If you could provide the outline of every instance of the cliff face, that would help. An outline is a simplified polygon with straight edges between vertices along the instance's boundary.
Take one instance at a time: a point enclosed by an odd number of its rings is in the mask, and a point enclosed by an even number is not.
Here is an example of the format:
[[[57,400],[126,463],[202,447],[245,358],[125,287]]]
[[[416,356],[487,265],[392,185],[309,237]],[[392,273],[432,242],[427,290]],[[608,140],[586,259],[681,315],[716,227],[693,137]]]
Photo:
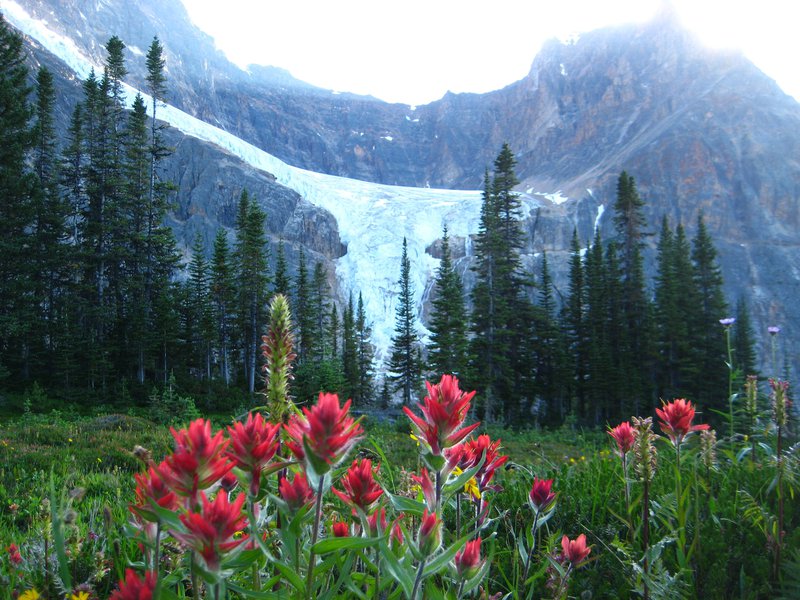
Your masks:
[[[166,48],[171,103],[250,142],[293,165],[310,170],[385,184],[477,189],[504,140],[516,151],[521,192],[561,194],[567,202],[542,201],[524,223],[530,239],[526,260],[534,265],[537,253],[546,248],[559,285],[563,286],[565,257],[574,226],[585,246],[597,226],[607,238],[613,236],[610,214],[617,174],[624,169],[635,177],[653,233],[664,214],[674,223],[683,222],[691,236],[701,211],[719,250],[729,300],[748,298],[758,329],[774,323],[784,326],[786,350],[796,354],[800,345],[800,313],[796,301],[800,269],[800,106],[742,56],[706,50],[667,12],[648,24],[605,29],[586,34],[573,44],[547,43],[535,60],[526,78],[489,94],[449,94],[429,105],[412,107],[314,88],[277,69],[258,67],[246,72],[230,64],[207,36],[195,29],[178,0],[106,1],[22,0],[18,3],[75,42],[80,49],[100,63],[103,43],[114,33],[131,47],[131,84],[142,84],[144,60],[137,56],[157,34]],[[230,203],[244,182],[270,203],[272,237],[282,235],[332,261],[347,251],[338,239],[337,225],[330,214],[305,204],[299,196],[215,149],[184,138],[169,168],[183,195],[174,222],[188,231],[232,225]]]

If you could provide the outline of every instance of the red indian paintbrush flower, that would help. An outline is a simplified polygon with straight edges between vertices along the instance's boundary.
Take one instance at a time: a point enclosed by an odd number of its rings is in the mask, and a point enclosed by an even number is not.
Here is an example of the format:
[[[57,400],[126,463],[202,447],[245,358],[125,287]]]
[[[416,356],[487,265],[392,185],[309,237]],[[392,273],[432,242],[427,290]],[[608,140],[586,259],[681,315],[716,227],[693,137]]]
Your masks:
[[[311,504],[314,500],[315,495],[309,486],[305,475],[296,473],[291,481],[285,477],[280,480],[279,487],[279,492],[280,496],[288,506],[291,512],[295,513],[305,506]]]
[[[423,466],[419,476],[412,474],[411,479],[418,485],[419,485],[425,499],[426,504],[429,510],[434,510],[436,505],[436,497],[432,481],[428,470]]]
[[[209,501],[205,493],[201,493],[202,508],[200,512],[191,512],[180,515],[180,519],[187,531],[173,531],[172,536],[196,552],[203,560],[208,571],[216,573],[220,570],[221,560],[224,555],[236,549],[246,541],[245,537],[236,540],[233,535],[246,529],[248,523],[242,512],[242,507],[245,501],[245,495],[241,494],[231,504],[227,492],[219,491],[213,502]]]
[[[157,466],[150,466],[146,473],[139,473],[134,475],[136,483],[135,500],[129,507],[132,513],[141,520],[155,523],[160,519],[152,509],[152,503],[169,510],[175,510],[178,505],[178,499],[176,495],[166,484],[169,468],[165,461]]]
[[[371,515],[367,517],[367,530],[370,537],[374,537],[382,535],[384,531],[386,531],[388,525],[387,521],[385,508],[381,507]]]
[[[10,563],[14,566],[19,566],[23,560],[17,545],[12,543],[7,548]]]
[[[340,407],[338,395],[334,394],[320,393],[316,404],[309,409],[304,407],[302,415],[293,414],[285,428],[290,438],[285,444],[297,458],[311,464],[317,473],[322,474],[340,462],[362,437],[363,429],[348,413],[352,400],[348,400]],[[306,448],[312,453],[312,457],[306,457]]]
[[[157,578],[155,572],[147,572],[143,580],[134,570],[129,568],[125,573],[125,579],[119,581],[119,589],[112,594],[109,600],[151,600],[155,589]]]
[[[553,504],[556,498],[556,494],[551,491],[553,480],[542,480],[535,477],[529,496],[529,502],[532,508],[536,512],[542,512],[548,510]]]
[[[229,458],[233,459],[237,467],[245,472],[250,480],[249,493],[253,497],[257,496],[260,490],[261,473],[274,457],[279,447],[277,435],[281,426],[266,421],[260,413],[254,415],[250,412],[245,423],[236,422],[233,427],[228,427],[231,446],[227,454]]]
[[[632,449],[634,442],[634,431],[630,423],[626,421],[613,428],[608,431],[609,435],[615,440],[619,450],[620,456],[623,456]]]
[[[663,410],[658,408],[656,410],[657,415],[662,420],[659,424],[662,430],[670,439],[675,446],[679,446],[687,434],[694,431],[705,430],[710,429],[708,424],[691,425],[695,415],[695,409],[692,405],[691,401],[683,399],[676,399],[668,404],[663,404]]]
[[[341,521],[334,521],[332,525],[332,530],[334,537],[345,537],[349,536],[349,526],[347,522]]]
[[[467,580],[475,576],[481,568],[483,563],[480,557],[480,548],[482,540],[478,538],[474,540],[468,541],[462,550],[456,553],[454,561],[457,574],[460,580]]]
[[[354,510],[357,508],[367,514],[374,508],[375,504],[384,491],[374,478],[380,469],[379,465],[373,472],[371,460],[367,459],[360,460],[354,460],[351,466],[340,481],[344,491],[333,488],[333,493]]]
[[[499,455],[500,439],[492,443],[488,435],[483,434],[474,439],[464,443],[464,453],[459,464],[463,470],[475,467],[480,461],[485,452],[485,461],[475,475],[479,490],[482,494],[486,489],[499,490],[499,486],[489,486],[496,470],[508,461],[508,455]]]
[[[569,560],[573,567],[577,568],[584,561],[591,551],[591,547],[587,547],[585,534],[581,534],[574,540],[570,540],[565,534],[561,540],[563,558]]]
[[[198,503],[198,492],[213,487],[235,466],[224,454],[229,442],[223,439],[223,434],[220,430],[212,438],[211,431],[211,423],[202,419],[198,419],[189,424],[189,428],[178,431],[171,427],[171,431],[176,443],[176,447],[172,454],[166,457],[165,461],[168,467],[161,474],[167,484],[179,495],[189,498],[189,509],[194,508]]]
[[[434,512],[429,513],[426,507],[423,513],[418,534],[418,547],[422,556],[429,556],[435,552],[441,544],[442,538],[442,523],[437,514]]]
[[[441,455],[443,450],[459,444],[475,429],[479,426],[479,423],[462,427],[470,407],[470,402],[476,392],[463,392],[459,387],[458,379],[451,375],[443,375],[440,383],[433,385],[426,381],[428,394],[418,406],[422,412],[423,417],[416,416],[408,407],[404,407],[404,411],[411,420],[419,441],[427,446],[432,455]]]

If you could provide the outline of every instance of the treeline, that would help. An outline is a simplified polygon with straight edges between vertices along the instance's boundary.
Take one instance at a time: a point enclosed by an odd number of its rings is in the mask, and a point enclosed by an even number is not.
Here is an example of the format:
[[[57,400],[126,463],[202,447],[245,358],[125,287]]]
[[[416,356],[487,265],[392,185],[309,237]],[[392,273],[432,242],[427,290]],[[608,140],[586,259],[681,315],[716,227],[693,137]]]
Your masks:
[[[82,85],[83,98],[73,110],[67,131],[57,132],[54,110],[56,94],[51,73],[41,66],[32,86],[21,39],[0,17],[0,320],[0,380],[6,388],[24,389],[35,381],[59,396],[106,403],[129,394],[145,397],[154,385],[166,385],[171,376],[191,390],[230,395],[229,390],[259,390],[260,347],[269,299],[275,293],[286,293],[292,302],[298,340],[295,394],[309,397],[319,389],[335,389],[361,402],[373,398],[372,351],[368,321],[360,296],[339,310],[332,301],[327,275],[321,262],[308,266],[302,251],[296,276],[290,276],[282,242],[277,244],[275,273],[270,273],[270,246],[263,227],[267,216],[245,190],[241,194],[233,236],[219,230],[211,250],[196,239],[188,266],[182,265],[173,234],[165,222],[175,188],[161,177],[161,167],[171,151],[164,142],[164,124],[157,121],[157,112],[167,93],[163,47],[155,38],[146,55],[148,105],[138,93],[127,111],[123,88],[126,71],[123,41],[113,36],[106,45],[107,56],[100,76],[93,72]]]
[[[555,426],[568,420],[587,425],[602,425],[649,412],[663,400],[686,396],[706,409],[706,418],[714,418],[710,409],[727,410],[728,378],[728,351],[720,319],[728,315],[716,253],[702,216],[698,217],[695,239],[688,241],[683,226],[663,221],[657,248],[657,273],[651,282],[645,276],[642,257],[647,234],[643,206],[633,178],[624,172],[619,176],[614,212],[615,236],[604,241],[598,228],[592,240],[580,240],[573,231],[567,293],[558,302],[545,251],[541,255],[541,270],[535,274],[523,268],[521,253],[525,240],[521,220],[514,155],[506,144],[494,162],[493,174],[486,172],[479,232],[475,241],[474,287],[468,297],[453,264],[446,226],[429,327],[431,334],[425,362],[421,345],[408,323],[407,288],[408,258],[404,254],[390,374],[405,403],[413,398],[422,375],[457,373],[468,389],[478,389],[478,417],[511,425],[539,424]],[[745,374],[754,372],[753,336],[745,304],[739,303],[732,335],[736,368]]]

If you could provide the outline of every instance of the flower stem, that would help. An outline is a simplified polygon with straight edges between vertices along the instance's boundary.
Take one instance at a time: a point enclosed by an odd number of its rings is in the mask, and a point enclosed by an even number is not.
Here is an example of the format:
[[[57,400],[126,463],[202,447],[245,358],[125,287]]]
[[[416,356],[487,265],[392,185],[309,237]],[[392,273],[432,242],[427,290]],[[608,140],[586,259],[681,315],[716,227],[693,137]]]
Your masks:
[[[649,544],[649,480],[644,480],[643,485],[642,516],[643,521],[642,530],[644,557],[644,583],[643,594],[644,600],[649,600],[649,590],[647,580],[649,576],[648,554]]]
[[[316,558],[314,547],[318,538],[320,519],[321,521],[322,500],[325,477],[320,478],[317,494],[314,525],[312,534],[311,551],[310,551],[306,585],[306,600],[310,600],[312,591],[313,576]]]
[[[258,536],[257,524],[255,521],[255,499],[252,495],[248,494],[248,499],[251,536]],[[261,581],[259,568],[257,562],[254,562],[252,566],[252,584],[255,591],[261,591]]]
[[[527,556],[520,585],[520,597],[522,597],[522,593],[525,588],[525,583],[527,580],[532,556],[536,547],[536,538],[540,513],[538,508],[536,512],[533,525],[531,529],[532,539],[532,544]]]
[[[418,570],[411,593],[410,600],[416,600],[417,596],[423,577],[423,572],[427,562],[428,557],[424,556],[421,561],[419,565]]]

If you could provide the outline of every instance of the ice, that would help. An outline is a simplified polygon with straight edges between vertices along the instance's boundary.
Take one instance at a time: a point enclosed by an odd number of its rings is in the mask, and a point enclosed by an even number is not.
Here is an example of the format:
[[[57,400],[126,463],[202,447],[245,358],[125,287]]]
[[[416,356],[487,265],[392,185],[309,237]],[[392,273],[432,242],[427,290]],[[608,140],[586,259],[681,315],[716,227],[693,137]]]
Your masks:
[[[293,167],[235,136],[169,105],[159,105],[158,116],[183,133],[214,144],[256,168],[273,174],[278,182],[296,191],[311,203],[329,211],[337,220],[342,241],[347,245],[347,253],[334,263],[342,292],[362,293],[367,315],[371,318],[377,359],[380,365],[388,356],[394,326],[403,237],[407,239],[415,304],[420,315],[423,296],[429,288],[439,262],[427,253],[426,248],[441,236],[442,227],[446,223],[451,237],[465,239],[468,250],[472,247],[469,236],[478,232],[482,192],[390,186],[316,173]],[[87,77],[92,67],[99,73],[100,67],[91,63],[70,40],[49,30],[45,23],[33,18],[14,1],[3,0],[3,9],[9,22],[64,61],[82,79]],[[523,214],[529,214],[535,200],[523,196]],[[125,85],[126,101],[131,104],[138,90]],[[425,339],[428,333],[418,317],[415,329]],[[149,106],[149,96],[142,94]]]
[[[562,204],[570,199],[563,195],[560,190],[556,192],[549,194],[540,194],[556,205]]]
[[[605,205],[601,204],[598,206],[598,210],[594,223],[594,227],[593,231],[596,235],[596,233],[600,224],[600,221],[604,213],[605,209]]]

